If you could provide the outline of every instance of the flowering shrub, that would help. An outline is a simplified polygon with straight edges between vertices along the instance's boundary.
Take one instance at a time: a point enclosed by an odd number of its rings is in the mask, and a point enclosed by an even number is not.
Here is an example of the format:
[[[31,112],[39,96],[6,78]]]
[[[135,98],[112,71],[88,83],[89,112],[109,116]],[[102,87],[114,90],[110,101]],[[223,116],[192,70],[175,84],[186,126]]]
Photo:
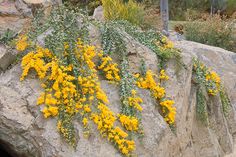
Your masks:
[[[23,51],[27,48],[28,44],[27,39],[28,41],[28,37],[26,35],[22,35],[18,37],[18,40],[16,44],[16,49],[19,51]]]
[[[197,112],[197,116],[204,124],[208,125],[209,122],[208,119],[207,103],[206,96],[204,93],[205,89],[207,92],[211,99],[211,96],[216,96],[220,95],[221,102],[224,114],[225,114],[226,117],[230,107],[230,101],[228,96],[224,88],[221,83],[221,80],[218,74],[214,71],[207,67],[197,59],[192,60],[194,61],[193,70],[195,72],[194,79],[198,86],[197,91],[197,106],[196,104]]]
[[[212,16],[208,15],[210,16],[205,20],[199,20],[187,22],[184,27],[185,27],[184,32],[185,35],[187,40],[189,40],[219,47],[232,51],[236,51],[235,47],[236,43],[235,39],[233,37],[233,33],[234,35],[233,28],[234,24],[231,19],[227,21],[221,18],[220,15],[216,15]]]
[[[134,131],[140,135],[143,136],[143,132],[141,118],[141,113],[143,109],[141,105],[143,102],[143,100],[139,97],[136,89],[135,80],[131,73],[129,71],[129,65],[126,57],[124,57],[122,62],[121,65],[121,75],[120,88],[120,92],[122,107],[121,112],[119,115],[119,119],[122,125],[126,130],[130,131]]]
[[[169,79],[164,70],[161,70],[159,76],[155,77],[159,80],[157,84],[152,72],[144,70],[144,75],[140,76],[136,78],[130,73],[125,42],[122,39],[121,34],[117,33],[118,37],[114,43],[112,39],[102,43],[104,51],[97,53],[95,47],[88,44],[87,28],[86,23],[81,25],[81,29],[78,29],[76,17],[72,12],[65,12],[59,8],[50,18],[49,22],[52,28],[51,34],[45,37],[45,46],[40,46],[36,43],[35,38],[43,30],[31,31],[26,35],[19,36],[16,45],[16,49],[26,55],[22,59],[21,65],[22,69],[21,81],[23,81],[31,71],[35,71],[41,84],[41,87],[45,90],[39,96],[37,102],[41,109],[42,114],[46,118],[57,118],[57,129],[61,135],[70,145],[76,148],[77,140],[76,130],[74,126],[74,121],[79,120],[83,129],[83,133],[86,138],[90,138],[91,126],[94,122],[101,136],[109,140],[124,156],[130,156],[134,154],[135,146],[133,135],[143,136],[142,120],[141,113],[143,109],[142,105],[143,101],[139,96],[136,86],[150,90],[154,98],[160,103],[161,113],[168,124],[174,125],[176,112],[173,106],[174,101],[166,98],[165,88],[161,87],[161,82]],[[98,72],[104,75],[109,82],[114,82],[120,85],[121,112],[117,115],[108,107],[109,101],[106,94],[101,87],[98,77]],[[115,63],[109,54],[113,52],[109,50],[114,50],[118,52],[120,64]],[[169,43],[163,40],[161,44],[165,47]],[[99,60],[98,66],[94,63],[94,57]],[[48,23],[42,26],[44,30],[48,28]],[[116,125],[116,121],[120,122],[122,129]],[[165,49],[171,49],[169,44]],[[64,23],[68,24],[65,30]],[[81,35],[81,39],[77,37]],[[37,27],[32,29],[36,30]]]
[[[214,71],[213,71],[205,66],[205,65],[197,60],[194,60],[194,71],[196,71],[197,77],[197,82],[200,83],[204,83],[207,89],[208,94],[214,96],[220,91],[221,85],[221,80],[218,74]]]
[[[118,127],[113,126],[116,119],[115,114],[105,105],[109,103],[105,93],[101,88],[99,83],[95,64],[92,60],[97,54],[94,46],[84,45],[80,39],[78,39],[74,51],[77,60],[77,64],[70,64],[64,65],[62,61],[57,58],[54,54],[47,49],[38,46],[35,51],[30,52],[22,58],[22,68],[23,70],[21,80],[24,80],[30,69],[35,70],[42,84],[41,85],[45,92],[41,93],[36,104],[44,106],[42,112],[45,118],[54,117],[58,117],[57,126],[58,130],[68,143],[75,147],[76,145],[76,137],[74,128],[72,123],[76,116],[81,117],[81,121],[83,125],[85,135],[89,136],[89,121],[91,120],[96,124],[99,131],[102,136],[107,138],[116,145],[122,154],[128,155],[135,149],[135,145],[134,141],[128,139],[128,134],[123,131]],[[65,49],[64,57],[68,56],[69,46],[65,42],[64,51]],[[137,128],[137,122],[135,125],[135,119],[131,118],[131,124]],[[75,69],[80,73],[77,77],[73,72]],[[26,41],[19,38],[18,45]],[[26,47],[20,49],[22,52]],[[102,69],[101,64],[100,67]]]
[[[124,3],[123,0],[100,0],[102,1],[102,5],[104,9],[104,15],[107,20],[126,20],[132,23],[133,24],[140,25],[143,23],[144,17],[144,10],[142,6],[134,1],[135,0],[129,0],[128,2]]]
[[[98,69],[103,71],[107,80],[112,81],[120,81],[119,70],[117,66],[119,65],[117,63],[113,63],[112,60],[112,58],[108,56],[104,56],[101,52],[99,55],[99,56],[102,62],[101,65],[98,66]]]

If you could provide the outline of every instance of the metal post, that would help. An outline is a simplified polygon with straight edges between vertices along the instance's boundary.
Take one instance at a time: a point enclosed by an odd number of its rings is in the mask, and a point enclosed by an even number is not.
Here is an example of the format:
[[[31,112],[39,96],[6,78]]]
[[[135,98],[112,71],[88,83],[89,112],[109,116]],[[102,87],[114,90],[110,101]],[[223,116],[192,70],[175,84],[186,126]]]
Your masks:
[[[169,31],[168,27],[169,17],[168,4],[168,0],[161,0],[160,3],[161,15],[162,21],[163,33],[168,36],[169,35]]]

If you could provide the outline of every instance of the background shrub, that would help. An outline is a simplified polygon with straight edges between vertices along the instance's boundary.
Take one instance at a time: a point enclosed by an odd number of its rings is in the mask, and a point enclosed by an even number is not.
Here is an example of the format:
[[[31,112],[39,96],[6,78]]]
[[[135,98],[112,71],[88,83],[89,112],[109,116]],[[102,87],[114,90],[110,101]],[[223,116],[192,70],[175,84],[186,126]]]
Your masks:
[[[104,15],[107,20],[126,20],[133,24],[137,25],[141,25],[143,23],[144,17],[144,9],[141,5],[136,2],[132,0],[128,0],[130,1],[124,3],[122,0],[102,0],[102,3],[104,11]]]
[[[87,11],[89,15],[92,15],[94,11],[94,9],[100,5],[101,5],[101,0],[63,0],[63,4],[64,3],[68,6],[73,8],[77,7],[81,9],[83,9]]]
[[[190,40],[198,42],[205,44],[211,45],[223,48],[231,51],[235,51],[236,53],[236,42],[233,38],[233,24],[232,22],[223,20],[219,15],[214,15],[213,17],[209,16],[205,21],[203,20],[197,20],[190,22],[186,22],[184,27],[184,33],[187,40]]]

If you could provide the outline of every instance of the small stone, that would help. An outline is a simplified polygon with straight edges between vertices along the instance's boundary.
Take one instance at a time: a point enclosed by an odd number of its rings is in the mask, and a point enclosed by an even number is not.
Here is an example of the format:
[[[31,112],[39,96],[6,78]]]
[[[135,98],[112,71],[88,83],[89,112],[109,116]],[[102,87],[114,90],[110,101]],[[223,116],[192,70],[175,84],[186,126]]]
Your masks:
[[[93,16],[93,18],[101,22],[104,22],[105,20],[103,12],[103,7],[101,6],[97,6],[99,7],[95,8]]]

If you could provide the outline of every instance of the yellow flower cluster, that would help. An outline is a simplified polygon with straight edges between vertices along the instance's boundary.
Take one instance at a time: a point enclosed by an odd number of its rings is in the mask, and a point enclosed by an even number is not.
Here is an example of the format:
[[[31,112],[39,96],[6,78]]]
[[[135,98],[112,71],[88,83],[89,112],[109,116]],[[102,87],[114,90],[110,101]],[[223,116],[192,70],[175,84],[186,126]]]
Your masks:
[[[93,61],[92,60],[96,55],[95,48],[94,46],[84,45],[83,44],[81,41],[81,39],[78,39],[77,44],[77,49],[74,51],[76,51],[78,62],[79,60],[82,64],[84,62],[88,64],[86,65],[88,65],[90,69],[94,69],[95,65]]]
[[[98,106],[100,113],[95,114],[95,113],[91,115],[91,117],[93,120],[96,125],[97,123],[97,127],[103,137],[107,137],[109,141],[113,142],[114,144],[118,146],[119,150],[125,155],[129,155],[135,148],[135,144],[134,141],[130,140],[127,139],[128,135],[128,134],[123,131],[118,127],[115,127],[114,129],[114,123],[116,119],[113,112],[105,105],[101,103]]]
[[[208,92],[209,94],[214,96],[219,92],[220,88],[220,86],[221,80],[219,76],[216,72],[212,71],[210,71],[206,74],[205,78],[208,85],[209,84],[210,87],[208,87]]]
[[[163,116],[166,122],[171,125],[174,124],[175,120],[176,109],[177,108],[173,107],[174,101],[172,100],[164,100],[165,94],[166,93],[164,88],[160,86],[160,83],[157,84],[154,78],[155,75],[158,78],[155,74],[153,74],[151,70],[149,70],[145,73],[147,74],[143,77],[140,77],[139,73],[134,76],[137,78],[137,86],[140,88],[148,89],[152,93],[153,97],[159,101],[162,109]],[[170,76],[166,75],[165,70],[161,70],[160,73],[159,79],[162,80],[167,80],[170,78],[168,77]]]
[[[53,94],[49,94],[41,93],[41,94],[38,99],[37,104],[39,105],[44,103],[48,105],[57,105],[57,99],[56,99],[51,95]]]
[[[177,108],[173,107],[174,101],[172,100],[165,100],[161,102],[160,103],[161,107],[162,105],[162,112],[163,112],[165,116],[164,117],[166,118],[164,118],[167,123],[170,124],[174,124],[175,121],[176,109]]]
[[[95,55],[94,49],[87,48],[84,52],[83,49],[83,45],[81,41],[78,41],[78,48],[81,50],[77,52],[77,57],[86,62],[88,66],[88,70],[89,74],[84,75],[84,77],[80,76],[78,78],[78,82],[81,88],[81,92],[83,95],[87,95],[87,98],[83,97],[82,99],[84,99],[90,102],[95,99],[99,102],[97,108],[100,112],[92,112],[90,108],[84,106],[84,110],[90,115],[90,117],[97,126],[97,128],[102,136],[109,138],[107,139],[117,145],[121,153],[128,156],[135,148],[135,142],[127,139],[128,134],[123,131],[118,127],[114,127],[114,125],[116,118],[111,110],[105,105],[108,101],[107,97],[104,91],[102,90],[98,81],[98,77],[92,60]],[[116,81],[120,80],[119,75],[118,76],[119,71],[116,64],[112,63],[112,59],[109,57],[103,57],[99,54],[99,57],[101,57],[103,62],[98,68],[104,71],[108,80],[112,81]],[[83,118],[83,124],[86,128],[88,123],[88,118]],[[113,75],[111,79],[108,74]]]
[[[45,107],[42,111],[44,115],[45,119],[46,118],[50,116],[54,116],[52,117],[57,116],[58,112],[58,107],[48,106],[50,107]]]
[[[119,70],[117,66],[119,65],[117,64],[112,62],[112,58],[108,56],[105,56],[101,53],[98,54],[98,55],[100,58],[102,62],[100,66],[98,66],[98,69],[103,71],[105,74],[106,79],[110,81],[120,81]]]
[[[173,49],[174,47],[174,43],[165,36],[163,36],[161,40],[156,43],[157,46],[160,46],[160,50],[163,51],[169,49]]]
[[[28,41],[28,37],[25,35],[20,35],[18,38],[17,42],[16,43],[16,49],[21,52],[22,51],[24,51],[29,45],[27,39]]]
[[[45,77],[47,69],[47,66],[45,66],[45,61],[44,63],[43,57],[44,57],[42,53],[34,52],[32,51],[27,54],[27,55],[23,57],[21,65],[23,70],[21,78],[21,80],[25,80],[24,79],[28,74],[28,73],[31,68],[34,69],[37,73],[39,78],[42,79]]]
[[[47,49],[42,48],[38,46],[35,52],[33,51],[30,52],[22,58],[22,60],[21,65],[23,70],[21,78],[21,80],[25,80],[24,79],[28,74],[28,73],[31,68],[35,70],[37,73],[39,78],[42,79],[45,77],[47,70],[50,66],[50,63],[46,64],[43,59],[45,57],[52,57],[52,53]]]
[[[122,125],[123,126],[127,129],[125,130],[133,131],[137,131],[139,127],[139,122],[137,118],[132,116],[128,116],[121,114],[122,115],[118,115],[120,121]]]
[[[159,99],[163,98],[165,95],[165,89],[155,82],[154,77],[155,75],[151,72],[153,71],[149,70],[146,72],[146,76],[144,78],[137,76],[138,77],[137,86],[140,88],[149,89],[151,91],[154,98]]]
[[[121,153],[128,156],[135,149],[135,145],[134,141],[128,139],[128,134],[119,128],[114,126],[116,118],[113,113],[105,104],[109,103],[105,92],[101,89],[94,63],[93,58],[97,55],[93,46],[83,45],[80,39],[78,39],[74,53],[78,61],[78,65],[73,65],[71,64],[65,65],[47,49],[39,47],[34,51],[28,53],[22,60],[22,65],[23,71],[21,79],[22,81],[28,74],[30,68],[34,69],[43,83],[41,85],[45,91],[38,98],[37,104],[39,105],[44,104],[45,106],[42,111],[45,118],[59,116],[57,124],[58,131],[64,136],[69,143],[75,146],[75,135],[73,135],[73,130],[72,122],[73,118],[77,113],[82,119],[82,123],[86,134],[89,133],[89,120],[92,120],[96,124],[98,129],[103,137],[107,137],[109,141],[113,142],[117,146]],[[102,57],[103,61],[105,61],[100,67],[107,75],[111,70],[111,73],[114,78],[109,80],[117,81],[120,80],[118,73],[119,71],[116,64],[112,63],[109,57]],[[65,42],[64,47],[66,52],[69,48],[69,44]],[[79,72],[79,76],[74,75],[75,68]],[[136,106],[140,110],[141,106],[139,106],[133,102],[132,106]],[[136,120],[132,119],[132,123]],[[93,106],[94,103],[99,103],[97,104]],[[140,103],[140,100],[136,101]],[[93,110],[97,108],[95,112]]]
[[[169,76],[166,74],[164,69],[163,68],[160,72],[160,74],[159,79],[162,80],[169,80]]]
[[[140,103],[144,102],[143,101],[140,97],[136,96],[136,91],[134,90],[131,91],[132,96],[128,97],[128,102],[129,106],[133,107],[139,111],[142,111],[143,109],[140,104]]]
[[[221,80],[219,76],[216,72],[211,70],[211,68],[206,67],[203,63],[198,60],[194,59],[193,69],[196,71],[197,77],[196,77],[198,81],[204,82],[205,85],[207,89],[209,95],[215,96],[221,89]]]

